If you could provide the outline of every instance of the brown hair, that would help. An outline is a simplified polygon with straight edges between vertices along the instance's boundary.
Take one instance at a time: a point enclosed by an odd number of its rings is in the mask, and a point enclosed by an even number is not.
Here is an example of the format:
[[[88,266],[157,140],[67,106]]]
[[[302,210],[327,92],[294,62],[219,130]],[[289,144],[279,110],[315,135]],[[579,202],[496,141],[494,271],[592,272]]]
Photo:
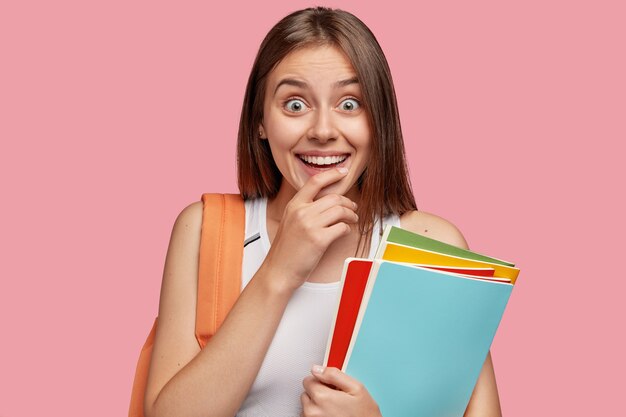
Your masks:
[[[269,32],[261,44],[248,80],[239,125],[237,152],[239,190],[243,198],[267,197],[271,198],[278,192],[282,179],[282,175],[275,164],[267,141],[259,139],[257,130],[263,118],[263,107],[268,75],[288,53],[300,48],[318,45],[335,45],[346,54],[357,74],[372,136],[371,160],[357,182],[361,195],[358,211],[360,233],[370,238],[374,220],[391,213],[399,215],[416,208],[415,200],[411,189],[395,92],[389,67],[383,52],[374,35],[364,23],[351,13],[341,10],[322,7],[315,7],[293,12],[277,23]],[[362,242],[360,238],[357,252]]]

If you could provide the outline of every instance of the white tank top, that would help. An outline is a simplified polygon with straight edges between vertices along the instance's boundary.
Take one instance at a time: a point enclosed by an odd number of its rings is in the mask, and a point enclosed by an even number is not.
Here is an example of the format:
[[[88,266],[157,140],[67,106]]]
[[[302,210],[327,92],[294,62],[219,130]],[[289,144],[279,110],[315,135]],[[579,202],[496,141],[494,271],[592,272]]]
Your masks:
[[[328,337],[339,294],[339,281],[341,277],[337,275],[336,282],[324,283],[316,283],[306,282],[294,292],[287,306],[255,380],[236,417],[300,417],[302,409],[299,397],[303,391],[302,381],[310,372],[312,365],[317,364],[321,365],[323,361]],[[266,225],[267,198],[245,201],[246,218],[244,250],[242,270],[242,289],[247,285],[262,263],[268,253],[270,246]],[[380,237],[378,233],[379,223],[374,226],[369,257],[373,259]],[[383,226],[387,224],[400,226],[400,221],[397,215],[390,215],[383,220]]]

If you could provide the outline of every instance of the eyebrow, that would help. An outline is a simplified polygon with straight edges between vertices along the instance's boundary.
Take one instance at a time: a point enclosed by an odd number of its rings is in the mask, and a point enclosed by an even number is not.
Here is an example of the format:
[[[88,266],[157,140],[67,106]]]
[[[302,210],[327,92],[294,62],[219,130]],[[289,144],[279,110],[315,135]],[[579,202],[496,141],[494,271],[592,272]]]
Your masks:
[[[290,85],[304,89],[306,89],[309,87],[307,83],[302,81],[290,78],[285,78],[280,81],[277,85],[275,89],[274,94],[275,95],[279,87],[283,85]],[[338,88],[353,84],[358,84],[359,82],[357,76],[351,78],[343,80],[337,81],[333,86],[334,88]]]

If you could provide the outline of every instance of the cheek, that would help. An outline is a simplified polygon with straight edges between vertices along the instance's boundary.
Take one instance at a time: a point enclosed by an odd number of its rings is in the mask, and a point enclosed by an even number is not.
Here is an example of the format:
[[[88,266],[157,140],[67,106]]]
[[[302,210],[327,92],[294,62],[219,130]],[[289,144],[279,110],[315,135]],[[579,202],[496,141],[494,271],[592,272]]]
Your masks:
[[[281,156],[276,152],[283,152],[289,149],[291,140],[290,141],[291,134],[290,130],[285,128],[285,126],[281,124],[271,123],[267,123],[265,127],[268,140],[271,148],[274,153],[275,158]]]
[[[306,122],[305,118],[289,117],[282,114],[277,111],[272,110],[266,119],[264,124],[268,136],[282,143],[294,142],[306,132]]]
[[[371,139],[371,132],[369,128],[368,124],[365,118],[359,118],[350,123],[346,124],[344,129],[347,136],[351,139],[352,145],[360,150],[364,148],[368,149],[370,145]]]
[[[357,151],[357,157],[358,163],[357,162],[358,177],[366,170],[367,166],[370,161],[371,154],[372,140],[370,134],[369,129],[360,129],[359,135],[353,136],[354,139],[352,145]]]

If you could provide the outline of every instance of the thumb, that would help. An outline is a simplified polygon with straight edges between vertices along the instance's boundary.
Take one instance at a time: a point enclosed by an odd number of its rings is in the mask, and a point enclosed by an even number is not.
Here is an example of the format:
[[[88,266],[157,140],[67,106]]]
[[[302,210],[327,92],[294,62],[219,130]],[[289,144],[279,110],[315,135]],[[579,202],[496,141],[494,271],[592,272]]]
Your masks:
[[[339,390],[349,393],[355,393],[359,391],[361,384],[355,379],[336,368],[332,367],[325,367],[317,365],[314,365],[311,370],[312,375],[316,377],[322,383],[336,387]]]

